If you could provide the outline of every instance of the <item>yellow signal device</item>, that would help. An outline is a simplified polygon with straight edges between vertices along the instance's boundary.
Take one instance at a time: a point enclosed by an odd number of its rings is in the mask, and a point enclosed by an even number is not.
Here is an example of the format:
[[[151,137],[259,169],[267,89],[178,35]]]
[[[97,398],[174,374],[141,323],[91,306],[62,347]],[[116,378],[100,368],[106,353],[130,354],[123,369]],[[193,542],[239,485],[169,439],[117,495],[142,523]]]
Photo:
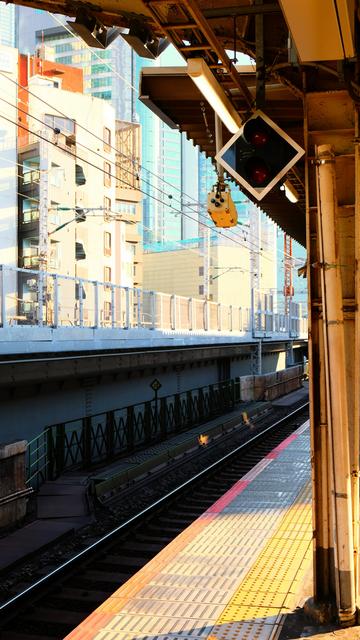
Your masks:
[[[207,210],[216,227],[225,228],[229,228],[235,226],[238,221],[237,211],[229,190],[227,186],[222,185],[222,190],[217,184],[208,195],[207,202]]]

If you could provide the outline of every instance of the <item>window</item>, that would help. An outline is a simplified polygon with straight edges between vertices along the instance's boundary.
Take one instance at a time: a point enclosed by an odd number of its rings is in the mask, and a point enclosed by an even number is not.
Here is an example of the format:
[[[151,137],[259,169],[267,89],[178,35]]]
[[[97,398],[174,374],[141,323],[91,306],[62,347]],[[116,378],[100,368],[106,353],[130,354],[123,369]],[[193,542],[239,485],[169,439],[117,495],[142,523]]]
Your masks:
[[[105,266],[104,269],[104,282],[111,282],[111,268],[107,266]]]
[[[116,212],[124,214],[136,215],[136,204],[132,202],[126,201],[117,201],[115,205],[115,208]]]
[[[91,71],[93,75],[104,73],[108,73],[109,71],[109,66],[105,64],[93,64],[91,68]]]
[[[55,45],[55,52],[58,53],[62,53],[72,51],[72,44],[70,43],[64,43],[66,44]]]
[[[199,287],[199,295],[204,295],[204,287],[205,286],[201,285]]]
[[[105,231],[104,234],[104,255],[106,255],[110,256],[111,254],[111,233]]]
[[[111,302],[104,301],[104,320],[106,321],[110,321],[111,319]]]
[[[49,210],[48,219],[49,223],[59,226],[63,221],[62,216],[61,218],[61,213],[59,210],[59,203],[52,200],[51,201]]]
[[[102,91],[100,92],[92,92],[92,95],[95,97],[106,100],[111,100],[112,98],[112,92],[110,91]]]
[[[136,244],[132,242],[127,242],[126,244],[129,252],[132,257],[135,257],[136,251]]]
[[[66,135],[73,134],[75,133],[75,121],[71,119],[58,116],[50,114],[45,114],[45,123],[54,129],[56,128],[60,130],[60,132]]]
[[[83,244],[80,242],[75,242],[75,258],[77,261],[86,259],[86,253]]]
[[[69,56],[59,57],[58,60],[59,63],[66,65],[71,65],[72,63],[72,57],[71,55]]]
[[[104,149],[106,152],[110,152],[111,146],[111,131],[109,128],[105,127],[104,126],[103,131]]]
[[[111,212],[111,199],[105,196],[104,199],[104,215],[105,215]]]
[[[80,300],[80,296],[82,300],[85,300],[86,298],[86,292],[83,285],[79,283],[75,283],[75,298],[76,300]]]
[[[78,186],[82,186],[86,183],[86,179],[83,167],[81,165],[75,164],[75,181]]]
[[[56,241],[51,240],[50,245],[49,258],[48,265],[49,267],[54,269],[58,269],[60,265],[60,243]]]
[[[107,162],[104,162],[104,186],[109,187],[111,186],[111,164]]]
[[[199,276],[203,276],[204,274],[204,267],[202,266],[200,267],[199,268]]]
[[[65,176],[65,172],[63,168],[62,168],[58,165],[54,163],[51,163],[50,180],[50,185],[58,188],[62,188],[64,184]]]
[[[103,76],[99,78],[93,78],[91,81],[91,87],[94,88],[104,87],[111,86],[113,81],[111,76]]]

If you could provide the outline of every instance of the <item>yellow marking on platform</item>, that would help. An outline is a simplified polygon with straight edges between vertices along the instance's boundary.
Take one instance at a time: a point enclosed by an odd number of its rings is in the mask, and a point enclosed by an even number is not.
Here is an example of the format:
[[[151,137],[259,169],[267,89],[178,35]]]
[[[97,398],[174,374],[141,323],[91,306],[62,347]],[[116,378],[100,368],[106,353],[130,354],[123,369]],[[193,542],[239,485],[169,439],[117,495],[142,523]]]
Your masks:
[[[244,638],[257,638],[263,640],[269,640],[278,634],[283,616],[293,610],[301,582],[309,568],[312,558],[311,492],[310,480],[299,495],[296,502],[287,512],[275,532],[242,582],[239,588],[222,612],[207,640],[240,640]]]

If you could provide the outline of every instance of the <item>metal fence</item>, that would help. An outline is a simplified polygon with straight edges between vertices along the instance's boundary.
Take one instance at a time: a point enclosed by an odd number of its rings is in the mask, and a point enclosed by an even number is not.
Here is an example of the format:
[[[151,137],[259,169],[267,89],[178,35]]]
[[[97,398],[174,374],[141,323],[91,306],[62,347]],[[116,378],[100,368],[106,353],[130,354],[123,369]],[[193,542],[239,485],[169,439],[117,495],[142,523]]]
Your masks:
[[[28,443],[27,456],[27,481],[36,489],[47,479],[55,479],[66,470],[77,467],[89,468],[95,464],[112,460],[116,457],[130,453],[144,446],[166,439],[170,435],[183,431],[233,409],[236,404],[240,402],[240,383],[238,378],[141,403],[49,426],[36,438]]]
[[[274,333],[286,334],[290,337],[298,337],[306,328],[306,319],[300,305],[291,303],[289,315],[279,314],[273,311],[273,300],[270,295],[253,297],[250,307],[238,307],[201,299],[121,286],[115,284],[62,275],[29,268],[14,268],[0,264],[0,302],[2,327],[21,325],[57,327],[108,328],[128,329],[135,328],[158,329],[165,331],[207,331],[229,333],[243,333],[252,332],[255,337],[270,336]],[[23,257],[31,261],[39,256],[30,255]]]
[[[28,443],[27,456],[27,482],[36,489],[47,479],[54,480],[65,471],[74,468],[88,469],[97,464],[107,462],[154,443],[162,441],[174,434],[182,432],[231,411],[245,399],[248,385],[242,383],[249,378],[253,379],[253,391],[251,395],[260,400],[276,397],[282,393],[287,393],[297,388],[303,375],[304,366],[300,364],[284,370],[261,376],[248,376],[232,379],[171,395],[120,408],[49,426],[36,438]]]

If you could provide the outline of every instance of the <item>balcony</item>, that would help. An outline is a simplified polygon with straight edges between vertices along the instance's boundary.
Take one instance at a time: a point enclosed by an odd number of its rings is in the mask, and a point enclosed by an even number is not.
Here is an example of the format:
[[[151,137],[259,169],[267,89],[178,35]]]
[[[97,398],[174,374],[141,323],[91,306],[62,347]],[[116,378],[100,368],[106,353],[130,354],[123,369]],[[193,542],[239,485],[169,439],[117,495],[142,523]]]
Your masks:
[[[39,264],[39,256],[37,255],[32,255],[30,256],[24,256],[19,258],[19,260],[20,266],[26,269],[31,269],[38,268]]]
[[[23,185],[38,184],[39,184],[40,180],[40,170],[38,169],[34,169],[36,170],[31,170],[24,173],[22,177],[22,181]]]
[[[19,257],[19,262],[22,267],[26,269],[38,268],[39,264],[39,248],[36,246],[29,247],[23,247],[23,253],[22,257]]]
[[[38,222],[39,218],[39,210],[37,209],[27,209],[29,210],[24,210],[21,215],[21,224],[25,225],[31,223]]]

